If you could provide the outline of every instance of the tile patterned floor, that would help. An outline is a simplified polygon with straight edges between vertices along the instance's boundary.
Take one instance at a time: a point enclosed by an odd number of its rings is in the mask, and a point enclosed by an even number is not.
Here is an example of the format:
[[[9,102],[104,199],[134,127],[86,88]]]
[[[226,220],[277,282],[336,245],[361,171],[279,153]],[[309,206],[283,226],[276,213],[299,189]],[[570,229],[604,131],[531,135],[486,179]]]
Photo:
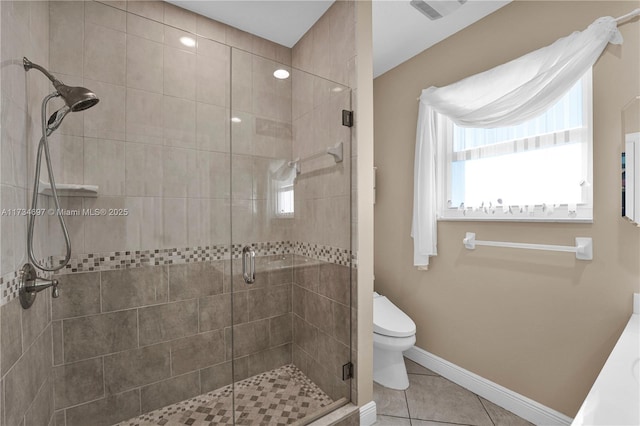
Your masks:
[[[236,399],[235,416],[237,425],[289,425],[333,402],[326,394],[293,365],[287,365],[277,369],[266,372],[236,383],[235,394]],[[230,385],[206,394],[162,408],[118,424],[117,426],[176,426],[183,425],[206,426],[232,425],[234,414],[232,408],[233,391]]]
[[[376,425],[381,426],[443,426],[447,425],[484,426],[533,426],[529,422],[421,366],[405,358],[405,362],[409,375],[410,387],[405,391],[398,391],[386,388],[374,383],[374,399],[376,403],[378,415]]]

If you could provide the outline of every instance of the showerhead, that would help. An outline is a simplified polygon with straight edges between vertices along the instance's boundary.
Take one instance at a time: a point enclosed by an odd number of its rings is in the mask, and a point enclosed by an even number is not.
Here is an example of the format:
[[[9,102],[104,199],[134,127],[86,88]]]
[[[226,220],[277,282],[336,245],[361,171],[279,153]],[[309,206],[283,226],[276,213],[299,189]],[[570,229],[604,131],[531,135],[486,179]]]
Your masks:
[[[65,85],[59,82],[54,82],[54,86],[72,112],[82,111],[92,107],[99,102],[99,100],[95,93],[84,87],[73,87]]]
[[[93,106],[99,102],[99,98],[89,89],[82,87],[72,87],[66,85],[61,82],[40,65],[33,63],[25,57],[23,59],[23,65],[26,71],[34,68],[40,71],[49,78],[58,93],[64,100],[69,109],[73,112],[83,111]]]

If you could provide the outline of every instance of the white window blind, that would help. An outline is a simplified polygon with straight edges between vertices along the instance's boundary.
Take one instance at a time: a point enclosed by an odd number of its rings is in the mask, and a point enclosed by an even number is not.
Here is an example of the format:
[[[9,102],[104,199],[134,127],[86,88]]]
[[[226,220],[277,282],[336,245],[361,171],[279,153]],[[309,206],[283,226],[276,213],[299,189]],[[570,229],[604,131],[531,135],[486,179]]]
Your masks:
[[[276,205],[276,217],[293,217],[294,213],[294,183],[288,183],[283,185],[282,185],[277,188]]]
[[[449,131],[443,133],[445,141],[442,145],[446,155],[439,155],[439,167],[445,172],[439,189],[439,219],[464,220],[592,221],[592,100],[591,69],[556,103],[541,115],[518,125],[494,128],[477,128],[461,127],[448,120]]]

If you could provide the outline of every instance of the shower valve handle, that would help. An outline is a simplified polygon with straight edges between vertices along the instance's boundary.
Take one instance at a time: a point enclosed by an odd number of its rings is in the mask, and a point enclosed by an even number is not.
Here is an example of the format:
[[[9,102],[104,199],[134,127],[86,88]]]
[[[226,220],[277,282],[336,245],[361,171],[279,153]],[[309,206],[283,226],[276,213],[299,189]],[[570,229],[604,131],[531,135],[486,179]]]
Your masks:
[[[21,304],[24,309],[29,309],[34,302],[38,293],[48,288],[52,287],[52,298],[59,298],[58,279],[45,279],[38,277],[35,269],[31,264],[27,263],[23,267],[20,273],[20,281],[19,296]]]
[[[58,280],[52,279],[54,280],[48,280],[40,278],[37,278],[37,280],[41,280],[39,284],[34,283],[30,285],[28,283],[25,287],[25,291],[38,293],[52,286],[52,296],[55,298],[59,297]]]

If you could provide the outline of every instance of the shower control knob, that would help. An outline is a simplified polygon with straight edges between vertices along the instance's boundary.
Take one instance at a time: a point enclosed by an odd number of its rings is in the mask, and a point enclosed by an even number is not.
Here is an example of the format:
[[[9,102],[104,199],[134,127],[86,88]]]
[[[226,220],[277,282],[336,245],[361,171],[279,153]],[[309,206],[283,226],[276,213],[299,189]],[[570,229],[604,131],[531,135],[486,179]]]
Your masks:
[[[27,263],[23,267],[20,274],[19,295],[20,301],[23,308],[26,309],[30,308],[35,301],[37,294],[38,293],[50,287],[52,288],[52,297],[55,298],[59,297],[58,280],[56,279],[49,280],[38,277],[35,269],[31,264]]]

